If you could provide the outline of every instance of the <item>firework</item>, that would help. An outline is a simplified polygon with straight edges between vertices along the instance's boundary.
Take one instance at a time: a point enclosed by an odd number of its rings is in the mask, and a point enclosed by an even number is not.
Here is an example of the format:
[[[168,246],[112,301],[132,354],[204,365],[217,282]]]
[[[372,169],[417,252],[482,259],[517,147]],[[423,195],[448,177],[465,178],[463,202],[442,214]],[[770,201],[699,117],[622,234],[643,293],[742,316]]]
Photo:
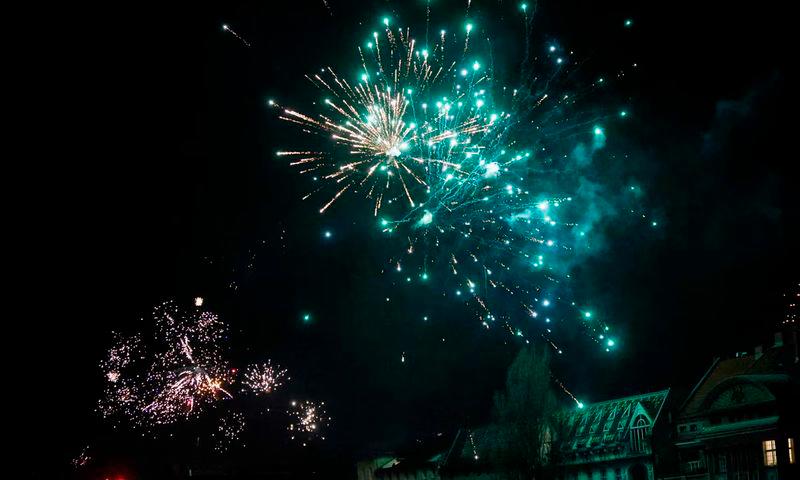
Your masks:
[[[115,334],[115,343],[101,365],[106,382],[99,410],[105,417],[126,418],[135,426],[148,426],[171,423],[197,415],[207,406],[223,398],[233,397],[226,387],[233,381],[233,372],[224,356],[227,328],[216,315],[198,310],[183,313],[174,302],[165,302],[154,309],[152,318],[155,326],[152,339],[143,343],[141,333],[128,337]]]
[[[243,384],[246,389],[256,395],[268,394],[272,393],[275,389],[283,385],[285,380],[290,380],[291,378],[287,376],[287,370],[281,368],[277,365],[273,365],[270,360],[266,363],[251,365],[247,368],[244,374]]]
[[[225,388],[232,383],[233,371],[225,358],[227,333],[227,327],[216,315],[209,312],[182,312],[174,303],[168,302],[157,307],[154,313],[157,337],[156,341],[163,349],[155,358],[146,380],[151,394],[142,411],[157,423],[170,423],[199,412],[206,406],[223,398],[232,398],[231,393]]]
[[[234,411],[227,414],[220,418],[215,431],[213,432],[212,436],[215,441],[213,449],[218,453],[223,453],[229,450],[233,444],[237,444],[244,446],[241,442],[241,437],[246,427],[245,417],[242,413]]]
[[[330,419],[325,410],[325,402],[317,403],[308,400],[302,401],[292,401],[287,412],[292,420],[288,426],[288,430],[292,440],[297,440],[301,441],[303,446],[307,446],[307,441],[318,438],[324,440],[324,429],[330,424]]]
[[[786,311],[784,319],[781,323],[784,325],[797,325],[800,309],[798,309],[798,304],[800,304],[800,282],[799,282],[792,287],[794,288],[783,295],[787,300],[786,307]]]
[[[134,429],[157,436],[165,431],[173,436],[178,430],[164,430],[177,425],[190,424],[197,437],[209,435],[214,452],[223,453],[235,443],[241,443],[241,437],[246,427],[244,408],[252,408],[254,400],[266,411],[270,411],[270,395],[289,381],[288,371],[271,361],[249,365],[241,374],[228,360],[228,327],[217,315],[200,309],[201,302],[195,299],[195,308],[182,309],[173,301],[164,302],[154,308],[148,324],[152,329],[129,336],[114,334],[114,343],[101,363],[105,385],[98,409],[102,416],[117,425],[124,422]],[[306,440],[322,436],[317,431],[327,425],[328,419],[324,411],[324,405],[307,402],[292,402],[289,430],[294,435],[303,435]]]
[[[91,462],[92,458],[89,454],[89,447],[87,444],[80,452],[76,457],[71,460],[71,465],[72,463],[73,468],[78,469],[86,466]]]
[[[310,114],[269,102],[283,111],[279,118],[300,126],[305,132],[322,135],[329,147],[298,148],[277,153],[320,184],[311,192],[331,191],[319,210],[323,213],[343,195],[358,192],[371,201],[370,210],[387,236],[404,239],[403,253],[390,257],[385,272],[396,271],[402,284],[440,282],[437,295],[470,305],[483,329],[497,327],[518,339],[542,338],[559,355],[565,351],[557,342],[557,327],[576,328],[607,353],[618,347],[609,322],[573,296],[571,287],[574,268],[603,247],[603,222],[611,218],[620,223],[619,212],[629,212],[628,220],[654,229],[660,224],[640,206],[641,188],[613,179],[605,183],[589,180],[594,159],[606,155],[606,123],[626,121],[628,110],[598,115],[591,93],[610,84],[601,76],[584,82],[578,79],[574,53],[553,42],[533,49],[529,34],[533,12],[526,3],[519,7],[526,37],[521,76],[512,86],[495,81],[490,43],[470,41],[479,31],[468,21],[461,36],[442,30],[436,43],[419,45],[409,29],[392,28],[390,18],[383,18],[383,28],[356,49],[362,70],[351,79],[327,67],[307,78],[325,94],[324,113]]]
[[[138,414],[142,395],[140,384],[140,373],[137,369],[145,358],[145,353],[139,334],[127,337],[114,332],[114,344],[109,350],[106,358],[100,364],[105,381],[103,395],[98,406],[99,410],[104,417],[117,417],[122,416],[132,417]]]
[[[222,30],[230,33],[247,47],[251,47],[251,44],[246,40],[242,37],[229,26],[227,24],[223,24],[222,26]]]
[[[419,47],[409,28],[393,30],[387,17],[382,33],[375,32],[365,46],[357,48],[362,70],[356,79],[349,80],[328,67],[316,74],[305,77],[328,96],[323,102],[330,111],[316,115],[305,114],[290,108],[284,108],[279,118],[299,125],[304,131],[323,135],[344,148],[342,153],[332,150],[315,151],[309,150],[279,151],[278,156],[290,158],[289,163],[318,180],[329,183],[334,192],[320,208],[322,214],[347,191],[361,192],[372,201],[375,216],[385,206],[403,198],[409,207],[417,207],[430,191],[431,185],[446,175],[459,175],[462,158],[481,151],[484,143],[490,143],[502,120],[501,116],[488,111],[488,90],[482,86],[489,82],[491,75],[479,61],[466,58],[467,49],[451,48],[443,31],[439,42],[429,47]]]
[[[326,0],[322,0],[322,2],[326,9],[330,15],[331,16],[333,16],[333,11],[330,6],[328,1]]]

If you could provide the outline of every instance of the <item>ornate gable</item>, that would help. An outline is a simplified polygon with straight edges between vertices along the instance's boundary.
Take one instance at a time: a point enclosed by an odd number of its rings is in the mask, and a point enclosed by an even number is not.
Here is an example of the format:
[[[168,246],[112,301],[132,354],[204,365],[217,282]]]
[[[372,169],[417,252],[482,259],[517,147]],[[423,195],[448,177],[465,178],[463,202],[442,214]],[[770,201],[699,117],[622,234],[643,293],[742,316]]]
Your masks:
[[[734,378],[729,381],[721,383],[709,396],[707,400],[706,407],[708,411],[719,410],[734,409],[745,406],[765,402],[774,401],[775,397],[768,389],[761,384]]]
[[[647,421],[647,426],[652,426],[653,420],[644,407],[637,401],[634,407],[633,413],[630,418],[628,428],[632,427],[634,426],[633,422],[635,422],[640,416],[644,417]]]
[[[564,461],[568,463],[579,463],[600,457],[617,458],[632,454],[641,454],[645,449],[644,439],[649,437],[652,428],[666,399],[668,391],[655,392],[586,405],[581,409],[570,411],[566,423],[568,429],[559,442],[562,455],[565,455]],[[633,429],[637,432],[637,441],[632,443],[630,434]],[[636,443],[636,448],[631,447]]]

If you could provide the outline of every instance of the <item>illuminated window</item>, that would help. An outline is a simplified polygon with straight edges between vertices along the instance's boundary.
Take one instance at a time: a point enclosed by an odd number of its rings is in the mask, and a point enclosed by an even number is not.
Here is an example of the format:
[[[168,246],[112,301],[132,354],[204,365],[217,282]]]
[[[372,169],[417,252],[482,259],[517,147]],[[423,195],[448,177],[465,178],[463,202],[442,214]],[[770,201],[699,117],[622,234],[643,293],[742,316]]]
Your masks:
[[[763,449],[764,463],[765,466],[773,466],[777,465],[777,456],[776,445],[775,440],[766,440],[762,442]]]
[[[793,438],[787,438],[788,442],[789,461],[790,465],[795,463],[796,456],[795,451],[795,443]]]

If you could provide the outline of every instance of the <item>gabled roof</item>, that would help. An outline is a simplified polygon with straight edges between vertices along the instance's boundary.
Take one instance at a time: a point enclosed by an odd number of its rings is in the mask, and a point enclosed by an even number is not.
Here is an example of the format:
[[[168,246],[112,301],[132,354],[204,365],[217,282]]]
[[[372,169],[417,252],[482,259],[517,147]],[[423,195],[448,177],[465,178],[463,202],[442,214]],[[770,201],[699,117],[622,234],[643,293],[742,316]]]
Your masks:
[[[581,409],[570,412],[566,418],[565,433],[561,442],[561,449],[565,452],[595,448],[610,448],[621,447],[628,443],[628,432],[637,418],[643,418],[647,426],[652,426],[658,419],[669,392],[669,389],[660,391],[616,399],[586,405]]]
[[[656,422],[669,394],[669,389],[660,391],[589,404],[578,410],[571,410],[561,417],[566,419],[566,433],[558,442],[562,451],[567,450],[574,454],[573,445],[582,450],[587,447],[587,440],[591,439],[590,448],[609,447],[623,449],[628,443],[628,435],[631,424],[639,416],[644,417],[650,426]],[[501,436],[498,428],[494,423],[475,428],[460,430],[444,462],[445,468],[449,471],[468,471],[472,472],[487,471],[492,467],[487,461],[488,454],[497,446]]]
[[[453,443],[453,436],[441,433],[437,433],[419,438],[402,448],[390,461],[376,470],[375,474],[379,477],[399,472],[435,471],[443,461],[445,455],[448,449]]]
[[[679,410],[679,417],[691,417],[701,412],[706,398],[720,383],[729,378],[742,375],[758,375],[780,372],[779,363],[780,350],[775,347],[758,356],[752,355],[721,360],[716,358],[708,370],[691,392]]]

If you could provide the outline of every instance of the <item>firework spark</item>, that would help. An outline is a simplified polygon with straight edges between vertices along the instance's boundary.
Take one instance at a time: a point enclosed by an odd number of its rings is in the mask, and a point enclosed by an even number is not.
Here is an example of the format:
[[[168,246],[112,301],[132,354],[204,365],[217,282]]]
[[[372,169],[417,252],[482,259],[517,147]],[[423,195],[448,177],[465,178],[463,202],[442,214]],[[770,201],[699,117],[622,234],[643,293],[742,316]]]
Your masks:
[[[115,345],[110,349],[106,360],[101,363],[106,383],[103,397],[100,402],[100,412],[107,417],[126,417],[135,425],[147,427],[159,424],[168,424],[199,414],[206,406],[233,395],[225,388],[232,382],[233,374],[224,356],[227,328],[215,314],[196,310],[183,313],[174,302],[166,302],[153,309],[154,335],[148,342],[143,342],[141,334],[125,337],[116,334]]]
[[[89,454],[89,446],[87,445],[82,449],[76,457],[71,460],[71,463],[74,469],[79,469],[86,466],[91,462],[92,458]]]
[[[268,394],[272,393],[275,389],[283,385],[285,380],[290,380],[291,378],[287,376],[288,371],[268,361],[268,363],[251,365],[245,370],[243,383],[245,388],[256,395]]]
[[[142,393],[140,387],[141,374],[136,368],[145,360],[145,352],[139,335],[126,337],[114,332],[114,344],[109,350],[106,358],[100,364],[105,380],[103,396],[99,402],[98,409],[103,416],[110,417],[120,414],[125,416],[132,417],[138,414]]]
[[[300,440],[303,446],[307,446],[307,441],[317,438],[324,440],[324,429],[330,424],[330,419],[325,410],[325,402],[317,403],[308,400],[302,401],[292,401],[287,412],[292,419],[288,427],[292,440]]]
[[[326,0],[322,0],[322,2],[324,5],[330,16],[333,16],[333,11],[329,4],[330,3]]]
[[[323,101],[329,113],[309,115],[290,108],[283,108],[280,118],[300,126],[304,131],[321,134],[347,150],[343,158],[332,151],[280,151],[277,156],[289,156],[291,164],[335,186],[336,192],[319,210],[322,214],[346,191],[362,191],[373,203],[376,216],[384,204],[395,202],[396,197],[404,197],[410,207],[416,207],[430,189],[430,182],[438,180],[446,170],[458,174],[464,154],[480,152],[482,142],[487,142],[503,118],[486,112],[487,92],[482,86],[491,76],[478,60],[464,60],[464,52],[450,53],[442,33],[441,42],[429,49],[419,48],[409,29],[391,30],[387,17],[383,34],[376,32],[366,46],[357,48],[361,63],[360,80],[350,81],[336,73],[330,66],[319,73],[305,77],[330,97]]]
[[[229,26],[227,24],[223,24],[222,26],[222,30],[230,33],[236,38],[242,42],[245,46],[250,47],[251,47],[251,44],[236,32]]]
[[[389,18],[383,18],[384,31],[374,33],[358,51],[361,66],[360,79],[349,80],[328,67],[307,78],[328,96],[323,103],[328,112],[314,115],[283,107],[280,119],[299,125],[305,132],[320,134],[344,148],[299,148],[278,153],[303,172],[323,182],[308,196],[329,186],[332,194],[319,210],[323,213],[343,195],[358,192],[366,196],[383,232],[406,239],[402,254],[389,259],[385,272],[398,271],[404,284],[441,279],[440,296],[471,305],[482,328],[496,327],[525,342],[539,337],[558,354],[564,353],[555,328],[576,328],[607,353],[619,346],[609,323],[572,295],[573,269],[603,244],[603,221],[613,216],[622,221],[618,212],[631,212],[626,221],[654,228],[660,224],[640,206],[641,188],[614,179],[605,184],[589,181],[593,158],[606,155],[606,123],[626,121],[629,112],[615,109],[616,114],[598,115],[590,93],[611,86],[602,76],[584,83],[571,52],[552,42],[535,51],[529,34],[534,8],[522,3],[518,10],[526,36],[521,76],[513,86],[496,83],[490,42],[476,42],[476,25],[466,21],[461,42],[456,35],[442,30],[437,44],[418,46],[409,29],[391,28]]]
[[[212,436],[215,441],[213,449],[218,453],[223,453],[229,450],[235,443],[243,447],[244,445],[241,441],[241,437],[246,427],[245,416],[241,413],[235,411],[221,417],[215,430]]]
[[[181,312],[174,303],[164,303],[154,313],[156,323],[157,341],[161,341],[164,350],[156,357],[147,380],[150,394],[148,403],[142,408],[144,413],[151,416],[156,423],[171,423],[183,417],[199,413],[202,408],[223,398],[233,398],[226,386],[232,383],[233,372],[224,355],[226,351],[227,327],[216,315],[209,312]]]
[[[255,400],[268,412],[272,393],[289,381],[288,371],[271,361],[250,365],[241,373],[228,362],[228,327],[216,314],[202,310],[195,299],[195,308],[182,309],[173,301],[164,302],[154,308],[148,324],[152,328],[143,333],[126,336],[115,334],[113,344],[104,360],[100,362],[105,383],[98,410],[102,416],[117,425],[124,421],[132,428],[156,436],[161,432],[177,433],[171,427],[189,424],[199,436],[209,434],[214,452],[223,453],[235,443],[239,443],[246,426],[244,408],[251,408]],[[311,402],[294,402],[290,413],[291,423],[288,428],[292,435],[302,434],[306,440],[319,437],[318,431],[330,421],[324,411],[324,405]],[[209,418],[217,418],[215,426],[209,431]]]

